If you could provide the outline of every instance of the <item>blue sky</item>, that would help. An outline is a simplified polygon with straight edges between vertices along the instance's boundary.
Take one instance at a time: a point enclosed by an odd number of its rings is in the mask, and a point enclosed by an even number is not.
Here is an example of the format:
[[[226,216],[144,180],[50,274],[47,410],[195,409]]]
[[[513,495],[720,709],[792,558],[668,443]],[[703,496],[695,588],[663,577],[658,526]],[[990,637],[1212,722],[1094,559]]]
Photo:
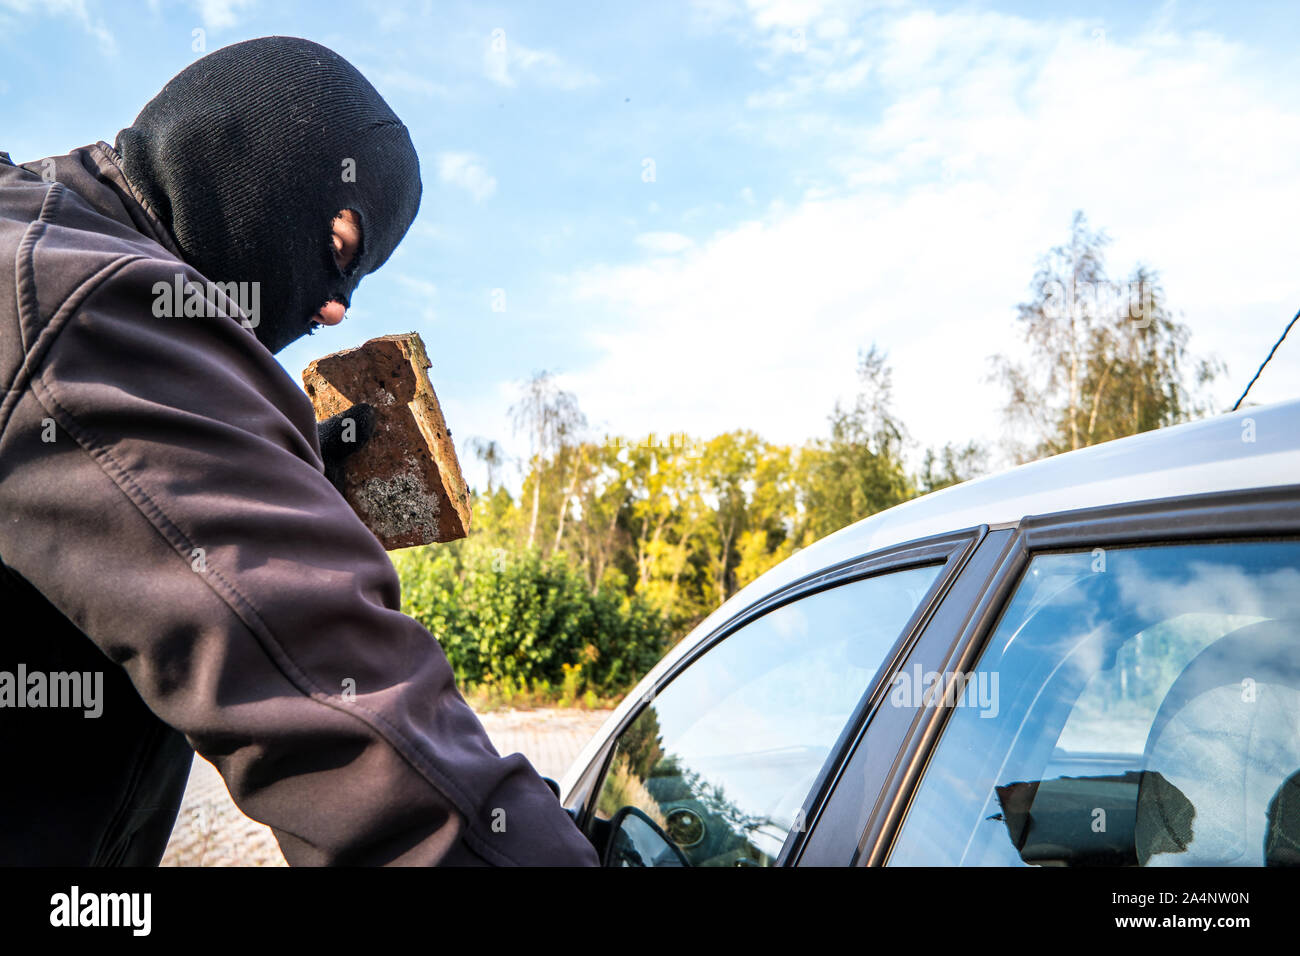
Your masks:
[[[392,260],[362,283],[347,321],[287,348],[279,357],[294,378],[311,358],[383,333],[417,329],[428,343],[434,382],[472,478],[479,474],[463,442],[478,434],[522,452],[506,414],[521,379],[545,367],[575,392],[597,434],[754,429],[774,440],[798,442],[823,432],[834,400],[852,395],[856,351],[875,342],[890,353],[898,409],[920,446],[1000,436],[999,391],[985,380],[988,355],[1019,350],[1014,318],[1041,252],[1064,239],[1075,208],[1112,235],[1111,272],[1123,273],[1140,261],[1160,270],[1170,303],[1192,329],[1191,349],[1223,359],[1230,371],[1214,391],[1221,407],[1231,404],[1300,302],[1300,82],[1292,57],[1300,16],[1296,4],[921,4],[772,0],[635,3],[273,3],[256,0],[156,3],[0,0],[0,146],[22,162],[112,137],[173,74],[192,61],[195,29],[209,49],[267,33],[305,36],[334,48],[365,72],[411,129],[426,185],[419,219]],[[1300,395],[1300,340],[1285,344],[1251,395],[1268,402]]]

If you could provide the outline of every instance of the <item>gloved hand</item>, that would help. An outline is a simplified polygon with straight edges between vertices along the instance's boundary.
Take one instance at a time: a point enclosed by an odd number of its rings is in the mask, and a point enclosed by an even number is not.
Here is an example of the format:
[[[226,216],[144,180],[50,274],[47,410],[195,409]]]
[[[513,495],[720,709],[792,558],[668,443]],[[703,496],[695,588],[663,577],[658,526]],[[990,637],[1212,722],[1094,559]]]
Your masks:
[[[373,433],[375,422],[374,408],[366,403],[359,403],[317,424],[320,448],[326,476],[339,491],[343,493],[343,465],[347,458],[365,445]]]

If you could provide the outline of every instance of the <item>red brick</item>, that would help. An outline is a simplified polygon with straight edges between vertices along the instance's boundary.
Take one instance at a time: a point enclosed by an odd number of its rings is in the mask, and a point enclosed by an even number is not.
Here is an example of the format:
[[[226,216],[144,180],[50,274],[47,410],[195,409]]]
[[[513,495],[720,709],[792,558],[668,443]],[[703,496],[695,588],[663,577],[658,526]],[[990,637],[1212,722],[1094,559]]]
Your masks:
[[[334,353],[312,362],[303,372],[303,382],[320,422],[362,401],[375,409],[375,429],[369,441],[346,460],[343,471],[344,497],[387,550],[462,538],[468,534],[471,519],[469,498],[451,437],[427,373],[430,363],[420,335],[414,332],[375,338],[358,347]]]

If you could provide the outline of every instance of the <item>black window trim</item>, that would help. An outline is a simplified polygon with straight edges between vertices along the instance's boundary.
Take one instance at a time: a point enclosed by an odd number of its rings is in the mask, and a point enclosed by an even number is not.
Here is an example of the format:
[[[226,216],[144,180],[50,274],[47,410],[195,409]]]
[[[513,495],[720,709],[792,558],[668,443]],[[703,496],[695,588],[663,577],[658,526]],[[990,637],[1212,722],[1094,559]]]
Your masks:
[[[1300,537],[1300,484],[1172,497],[1025,517],[1020,523],[974,610],[948,651],[940,670],[965,673],[975,668],[1034,555],[1101,547],[1122,547],[1216,541],[1275,540]],[[946,724],[948,714],[945,707],[919,711],[902,754],[858,843],[856,865],[884,866]]]
[[[953,543],[958,546],[948,551],[944,567],[925,597],[915,610],[856,705],[832,748],[830,756],[816,778],[802,807],[804,827],[791,831],[776,860],[774,866],[785,866],[798,859],[804,845],[817,824],[826,803],[839,781],[854,747],[887,692],[890,678],[911,653],[915,643],[975,551],[989,533],[986,525],[960,533]],[[904,569],[905,565],[897,565],[879,573],[886,573]]]
[[[675,677],[726,638],[773,610],[831,588],[893,572],[942,563],[942,570],[905,626],[860,699],[804,802],[804,829],[790,834],[774,865],[784,866],[791,853],[811,832],[825,800],[841,772],[847,741],[856,737],[873,704],[879,700],[884,679],[910,652],[911,646],[971,554],[989,531],[984,525],[913,540],[862,554],[810,573],[761,598],[719,624],[642,694],[643,700],[625,714],[601,750],[585,768],[573,790],[583,803],[574,820],[585,833],[589,830],[601,787],[618,739]]]
[[[913,733],[915,717],[901,725],[893,711],[886,715],[895,718],[880,724],[887,683],[882,680],[878,695],[841,756],[835,783],[820,805],[816,826],[810,828],[792,865],[837,866],[856,862],[857,842],[889,791],[887,786]],[[919,655],[929,659],[947,653],[953,634],[962,632],[976,602],[1009,546],[1012,529],[1005,526],[987,531],[946,586],[944,597],[931,608],[924,624],[911,635],[907,654],[890,662],[889,679]],[[876,734],[874,747],[862,746],[869,731]]]

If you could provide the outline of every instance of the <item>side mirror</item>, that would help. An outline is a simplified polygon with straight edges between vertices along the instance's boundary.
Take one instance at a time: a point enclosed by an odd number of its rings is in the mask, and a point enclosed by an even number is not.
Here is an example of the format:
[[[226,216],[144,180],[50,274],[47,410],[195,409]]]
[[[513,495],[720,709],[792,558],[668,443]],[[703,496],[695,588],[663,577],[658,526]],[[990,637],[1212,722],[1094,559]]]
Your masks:
[[[689,867],[690,863],[682,852],[649,816],[636,807],[625,806],[616,813],[610,822],[610,837],[602,863],[606,867]]]

